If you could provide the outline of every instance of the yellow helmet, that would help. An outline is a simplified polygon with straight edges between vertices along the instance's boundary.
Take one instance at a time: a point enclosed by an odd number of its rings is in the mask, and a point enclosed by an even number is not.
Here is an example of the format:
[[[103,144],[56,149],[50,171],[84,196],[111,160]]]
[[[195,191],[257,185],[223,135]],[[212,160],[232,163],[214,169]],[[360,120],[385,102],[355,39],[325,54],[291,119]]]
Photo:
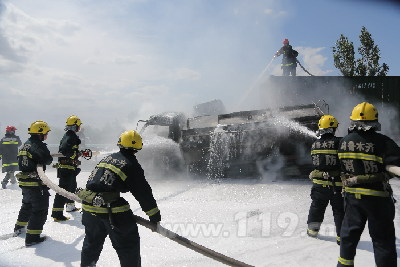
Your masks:
[[[369,103],[365,102],[363,102],[354,107],[354,108],[350,117],[351,120],[356,121],[373,121],[378,120],[378,111],[375,107],[375,106]]]
[[[80,119],[75,115],[72,115],[68,117],[66,123],[67,126],[71,126],[75,125],[80,126],[82,123]]]
[[[117,143],[119,147],[131,149],[141,150],[143,145],[142,140],[142,139],[139,133],[138,133],[134,130],[129,130],[131,131],[126,131],[121,134]]]
[[[50,128],[46,122],[42,121],[36,121],[31,124],[31,125],[28,129],[28,133],[31,134],[44,134],[42,135],[48,134],[48,133],[50,130]]]
[[[331,115],[323,115],[319,121],[318,125],[319,129],[333,128],[337,128],[339,123],[335,117]]]

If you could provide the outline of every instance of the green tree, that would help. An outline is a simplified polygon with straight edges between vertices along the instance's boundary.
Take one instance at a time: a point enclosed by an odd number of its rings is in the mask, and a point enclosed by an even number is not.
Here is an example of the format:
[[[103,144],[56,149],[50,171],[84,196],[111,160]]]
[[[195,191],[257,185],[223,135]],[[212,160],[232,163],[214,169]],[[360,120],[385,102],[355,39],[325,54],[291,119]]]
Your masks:
[[[373,40],[371,35],[363,25],[359,37],[361,45],[358,49],[358,51],[361,57],[355,60],[353,43],[349,41],[342,33],[333,50],[334,64],[337,69],[339,69],[344,76],[386,76],[389,70],[389,66],[385,63],[381,65],[379,64],[380,56],[380,50]]]
[[[357,59],[356,66],[356,70],[357,76],[386,76],[389,69],[388,65],[385,63],[382,64],[382,67],[379,63],[380,57],[380,50],[377,45],[375,45],[374,41],[371,35],[363,25],[361,30],[360,39],[361,45],[358,49],[359,54],[361,55],[361,59]]]
[[[341,35],[339,39],[336,43],[336,45],[333,49],[334,64],[337,69],[339,69],[344,76],[354,76],[355,74],[355,56],[354,47],[353,43],[348,40],[349,39],[342,34]]]

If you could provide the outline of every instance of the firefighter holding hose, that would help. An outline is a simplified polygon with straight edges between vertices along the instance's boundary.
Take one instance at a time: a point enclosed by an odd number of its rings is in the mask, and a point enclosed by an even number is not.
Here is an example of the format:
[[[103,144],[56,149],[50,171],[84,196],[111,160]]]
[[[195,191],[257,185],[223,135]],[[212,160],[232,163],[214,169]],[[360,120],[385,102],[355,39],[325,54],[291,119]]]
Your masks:
[[[296,50],[294,50],[290,44],[288,39],[284,39],[282,43],[283,43],[283,46],[275,53],[274,57],[278,57],[278,56],[282,55],[282,59],[281,68],[283,71],[283,76],[288,76],[293,75],[291,76],[296,76],[297,59],[298,53]]]
[[[161,220],[160,210],[158,209],[156,201],[153,196],[152,190],[145,177],[144,172],[135,155],[138,151],[142,149],[142,138],[136,131],[130,130],[121,134],[118,143],[120,151],[112,154],[104,158],[94,169],[88,179],[85,189],[78,190],[77,194],[82,200],[82,205],[83,211],[82,222],[85,227],[85,238],[83,244],[81,255],[81,266],[94,266],[98,260],[105,240],[108,235],[119,257],[121,266],[141,266],[140,253],[140,243],[138,230],[136,222],[129,204],[124,198],[120,197],[120,193],[131,192],[151,221],[156,226]]]
[[[50,128],[46,122],[42,121],[34,121],[28,130],[30,137],[21,147],[18,154],[18,162],[20,173],[16,174],[18,179],[19,185],[22,190],[22,203],[14,230],[15,236],[20,235],[22,231],[26,226],[25,246],[31,246],[45,241],[46,236],[41,236],[42,230],[47,218],[49,203],[49,188],[42,183],[37,171],[37,165],[43,165],[44,170],[46,165],[50,165],[53,159],[47,146],[44,142],[47,138]]]
[[[341,230],[341,238],[340,255],[337,266],[354,266],[354,259],[358,242],[367,222],[374,249],[374,253],[376,266],[383,267],[390,266],[397,266],[396,240],[394,223],[395,211],[394,200],[392,190],[388,180],[393,177],[386,170],[389,165],[400,166],[400,148],[391,138],[379,133],[381,126],[378,120],[378,110],[370,103],[364,102],[355,106],[350,117],[351,123],[349,130],[349,134],[342,139],[339,145],[338,154],[342,170],[345,174],[342,179],[344,188],[345,212]]]
[[[307,224],[308,224],[307,234],[312,237],[317,236],[324,218],[325,211],[329,203],[332,207],[337,237],[337,243],[340,244],[340,234],[342,222],[344,214],[343,199],[341,194],[342,188],[342,184],[340,174],[340,166],[337,152],[341,138],[334,136],[339,123],[336,118],[330,115],[323,115],[319,121],[318,126],[319,126],[318,135],[321,137],[313,143],[311,150],[312,162],[315,169],[309,174],[313,184],[311,191],[311,196],[312,202],[309,211]]]

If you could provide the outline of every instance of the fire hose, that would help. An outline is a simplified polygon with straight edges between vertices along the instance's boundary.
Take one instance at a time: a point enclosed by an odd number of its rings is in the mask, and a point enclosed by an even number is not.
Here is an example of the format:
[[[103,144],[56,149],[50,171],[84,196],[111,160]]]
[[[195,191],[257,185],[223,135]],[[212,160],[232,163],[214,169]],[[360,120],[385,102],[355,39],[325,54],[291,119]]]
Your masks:
[[[97,151],[93,151],[90,149],[87,149],[79,151],[81,154],[81,156],[87,160],[89,160],[94,156],[96,156],[100,154],[101,153]],[[61,153],[55,153],[50,155],[53,157],[66,157]]]
[[[134,215],[136,222],[141,225],[149,229],[158,233],[163,236],[168,238],[173,241],[177,242],[177,243],[201,254],[205,256],[213,259],[226,265],[236,267],[251,267],[253,266],[232,258],[210,249],[192,241],[173,232],[165,228],[158,224],[155,224],[139,216]],[[51,189],[60,195],[77,202],[82,204],[82,201],[76,194],[69,192],[55,184],[47,177],[43,169],[43,165],[37,165],[37,171],[39,176],[42,182]]]
[[[385,168],[387,169],[385,170],[393,174],[398,177],[400,177],[400,168],[399,166],[391,165],[387,165]]]
[[[311,76],[315,76],[312,74],[304,68],[297,58],[296,57],[296,61],[305,72]]]

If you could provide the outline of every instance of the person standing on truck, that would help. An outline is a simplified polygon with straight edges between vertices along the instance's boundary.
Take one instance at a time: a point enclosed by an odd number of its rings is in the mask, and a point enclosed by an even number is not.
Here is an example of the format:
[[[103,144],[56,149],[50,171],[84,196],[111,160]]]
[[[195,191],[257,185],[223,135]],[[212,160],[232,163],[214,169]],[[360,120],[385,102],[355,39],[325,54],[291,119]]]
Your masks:
[[[14,230],[15,235],[21,234],[23,228],[27,226],[25,241],[25,246],[31,246],[45,241],[46,237],[41,235],[48,213],[49,203],[49,189],[46,185],[42,183],[37,171],[37,166],[42,164],[45,171],[46,165],[50,165],[53,159],[47,146],[44,142],[47,138],[50,128],[46,122],[42,121],[34,121],[28,130],[30,137],[21,147],[18,153],[18,163],[20,172],[16,174],[18,179],[19,185],[22,190],[22,204]]]
[[[281,68],[283,71],[283,76],[290,76],[288,75],[296,76],[297,59],[298,53],[296,50],[294,50],[290,44],[288,39],[284,39],[283,42],[283,46],[275,53],[274,57],[279,57],[277,56],[283,55],[282,59]]]
[[[71,192],[76,192],[77,184],[76,178],[81,169],[79,168],[80,162],[78,159],[81,154],[79,147],[81,141],[77,134],[79,132],[82,122],[77,116],[71,115],[66,119],[65,133],[60,142],[59,151],[63,156],[58,158],[57,172],[57,176],[59,179],[59,187]],[[80,210],[75,207],[74,201],[68,199],[58,194],[55,195],[51,217],[57,222],[69,220],[69,217],[63,216],[64,204],[66,207],[66,212],[72,212]]]
[[[2,159],[2,173],[6,173],[5,177],[1,182],[3,190],[4,188],[5,190],[9,180],[12,184],[16,184],[16,179],[13,172],[18,171],[18,159],[17,161],[18,148],[22,143],[19,136],[15,135],[16,127],[12,126],[7,126],[5,135],[0,141],[0,156]]]
[[[367,222],[373,245],[376,266],[383,267],[397,266],[396,240],[394,223],[395,211],[393,193],[388,180],[393,177],[385,170],[387,165],[400,166],[400,148],[391,138],[379,133],[381,126],[378,120],[378,110],[371,103],[363,102],[354,107],[350,117],[351,123],[349,130],[349,134],[340,141],[338,153],[341,168],[344,173],[343,180],[345,208],[345,213],[341,230],[341,237],[340,254],[337,267],[354,266],[354,259],[358,242]]]
[[[318,134],[321,137],[313,143],[311,149],[312,162],[315,169],[311,172],[309,176],[313,183],[310,196],[312,200],[307,221],[308,227],[307,234],[312,237],[317,236],[324,218],[325,209],[329,203],[332,207],[337,237],[337,243],[340,244],[340,234],[344,212],[344,204],[341,192],[342,188],[340,165],[337,153],[341,137],[336,137],[335,134],[339,123],[335,117],[330,115],[323,115],[319,121],[318,126],[319,127]]]
[[[82,223],[85,227],[85,235],[81,255],[81,266],[95,266],[100,256],[105,239],[109,235],[111,242],[117,253],[122,267],[130,267],[141,266],[140,251],[140,240],[136,222],[129,204],[120,194],[129,191],[136,199],[155,227],[161,220],[161,213],[153,196],[152,190],[145,177],[144,172],[135,155],[143,146],[141,137],[134,129],[121,134],[118,141],[119,152],[114,153],[104,158],[94,169],[88,179],[85,189],[78,189],[77,194],[82,200],[82,206],[83,210]]]

